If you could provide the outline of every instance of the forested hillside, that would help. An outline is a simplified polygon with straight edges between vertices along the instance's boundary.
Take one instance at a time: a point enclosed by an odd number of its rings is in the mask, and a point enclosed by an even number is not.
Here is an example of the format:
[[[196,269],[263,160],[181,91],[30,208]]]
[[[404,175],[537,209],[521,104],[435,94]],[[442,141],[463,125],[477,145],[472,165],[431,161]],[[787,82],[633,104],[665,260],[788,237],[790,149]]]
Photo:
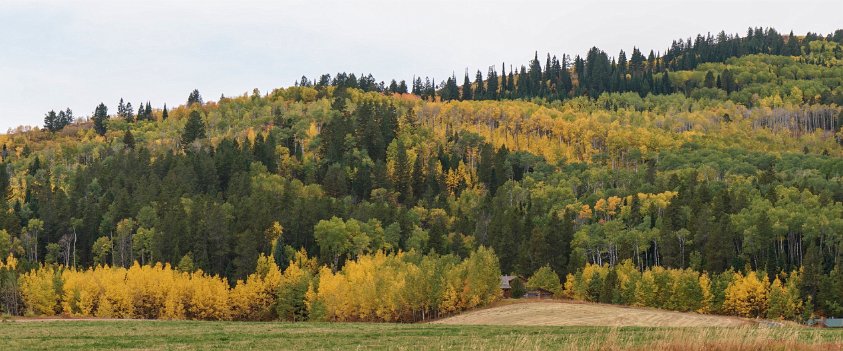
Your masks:
[[[292,87],[209,100],[192,91],[185,105],[155,108],[147,101],[137,109],[121,100],[116,108],[94,103],[92,116],[78,119],[70,109],[46,114],[44,128],[20,128],[0,137],[3,166],[0,171],[0,253],[18,258],[3,271],[3,308],[8,312],[34,311],[18,298],[18,275],[42,264],[51,265],[20,279],[28,283],[49,268],[41,286],[49,286],[50,276],[62,277],[100,264],[126,268],[162,262],[231,282],[268,274],[262,255],[273,258],[280,273],[299,266],[307,280],[291,285],[300,311],[307,293],[307,310],[332,319],[419,320],[423,313],[457,311],[493,300],[497,266],[478,275],[492,248],[502,272],[528,276],[545,265],[568,280],[569,295],[598,301],[600,287],[583,287],[594,270],[622,268],[625,276],[669,268],[716,274],[735,271],[772,280],[783,272],[801,271],[797,297],[819,315],[843,315],[843,67],[843,29],[829,35],[781,35],[773,29],[752,29],[744,36],[724,34],[676,41],[662,54],[635,49],[612,56],[594,47],[584,56],[534,56],[527,66],[495,65],[458,84],[455,75],[444,81],[378,82],[370,75],[339,74],[301,80]],[[337,300],[354,282],[354,269],[371,272],[388,266],[395,275],[445,277],[430,287],[437,298],[403,311],[347,312]],[[193,318],[263,319],[200,310]],[[81,313],[76,305],[63,307],[54,303],[38,311]],[[404,296],[391,302],[397,306],[419,298]],[[461,276],[444,276],[454,267],[462,267]],[[606,302],[633,303],[635,299],[607,298]],[[726,309],[703,311],[751,315]],[[461,294],[478,294],[460,303]],[[379,289],[405,289],[400,284]]]

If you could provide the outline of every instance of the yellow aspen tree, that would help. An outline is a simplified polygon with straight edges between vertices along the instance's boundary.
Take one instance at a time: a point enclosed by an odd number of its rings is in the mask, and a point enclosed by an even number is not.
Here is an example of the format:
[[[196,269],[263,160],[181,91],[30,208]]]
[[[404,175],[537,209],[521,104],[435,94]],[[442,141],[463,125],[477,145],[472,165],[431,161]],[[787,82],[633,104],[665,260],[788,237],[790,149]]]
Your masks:
[[[696,311],[699,313],[706,314],[711,313],[713,308],[712,304],[713,300],[713,295],[711,291],[711,281],[707,273],[703,272],[699,277],[699,283],[702,293],[702,298],[699,309]]]
[[[38,269],[34,269],[22,275],[20,279],[20,289],[27,315],[36,315],[51,316],[55,315],[59,301],[60,296],[55,289],[56,272],[51,266],[43,266]]]

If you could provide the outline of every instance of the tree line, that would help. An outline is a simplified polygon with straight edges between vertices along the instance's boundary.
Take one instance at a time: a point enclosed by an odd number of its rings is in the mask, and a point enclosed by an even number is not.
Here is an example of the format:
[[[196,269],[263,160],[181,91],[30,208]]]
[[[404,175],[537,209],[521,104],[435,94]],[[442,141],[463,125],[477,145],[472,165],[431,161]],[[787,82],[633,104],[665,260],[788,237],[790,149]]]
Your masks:
[[[383,251],[386,258],[401,252],[448,257],[454,265],[481,247],[493,248],[501,272],[526,275],[545,267],[565,278],[589,265],[615,267],[629,262],[640,272],[662,268],[706,272],[710,277],[733,269],[773,281],[782,272],[800,271],[801,282],[833,281],[841,263],[839,247],[843,206],[841,147],[843,113],[835,102],[841,97],[839,62],[833,57],[837,43],[817,37],[799,59],[762,53],[699,64],[692,70],[667,72],[672,87],[694,87],[686,92],[641,95],[634,91],[568,97],[564,100],[485,99],[443,100],[377,90],[374,81],[343,74],[264,93],[258,91],[207,102],[195,89],[184,105],[152,111],[153,119],[137,119],[132,107],[111,115],[104,103],[97,105],[90,120],[79,120],[60,134],[36,129],[0,136],[3,145],[0,192],[0,252],[17,258],[13,276],[49,263],[80,270],[101,265],[122,268],[183,263],[234,286],[259,270],[259,257],[270,257],[279,270],[286,270],[301,250],[331,273],[310,275],[345,289],[354,284],[337,274],[350,265]],[[352,310],[335,309],[325,300],[323,314],[337,320],[375,320],[380,308],[393,320],[404,320],[407,315],[354,300],[335,300],[358,307]],[[817,314],[832,315],[834,306],[807,296],[839,293],[839,285],[800,283],[800,298]],[[424,307],[407,313],[425,318],[438,309]],[[20,297],[10,292],[3,300],[14,306]],[[481,77],[483,96],[488,96],[488,77]],[[378,257],[391,267],[405,264]],[[451,303],[465,306],[458,293]]]

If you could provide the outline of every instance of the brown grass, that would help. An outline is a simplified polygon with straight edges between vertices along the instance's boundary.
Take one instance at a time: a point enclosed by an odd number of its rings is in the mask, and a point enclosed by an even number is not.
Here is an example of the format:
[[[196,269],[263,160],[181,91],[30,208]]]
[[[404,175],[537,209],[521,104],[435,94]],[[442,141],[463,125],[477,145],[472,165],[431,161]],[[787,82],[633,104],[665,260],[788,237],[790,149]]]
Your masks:
[[[626,327],[630,326],[645,327],[740,327],[756,324],[752,321],[740,318],[668,311],[649,308],[640,308],[612,305],[573,302],[556,300],[532,301],[528,300],[518,303],[505,303],[492,308],[482,309],[468,312],[433,322],[440,324],[475,325],[513,325],[546,326],[593,326]]]

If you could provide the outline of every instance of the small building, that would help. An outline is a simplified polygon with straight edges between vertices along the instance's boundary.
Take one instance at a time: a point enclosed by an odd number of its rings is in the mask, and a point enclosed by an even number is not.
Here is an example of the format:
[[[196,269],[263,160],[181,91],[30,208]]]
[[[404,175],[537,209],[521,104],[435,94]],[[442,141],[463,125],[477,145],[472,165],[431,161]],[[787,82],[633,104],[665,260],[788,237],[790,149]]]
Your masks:
[[[502,290],[504,298],[511,298],[511,288],[512,290],[511,284],[512,280],[516,279],[520,280],[523,285],[526,285],[527,280],[519,276],[507,275],[503,275],[499,278],[501,279],[500,288]]]
[[[822,321],[822,326],[828,328],[843,328],[843,318],[824,318]]]
[[[524,297],[526,298],[543,299],[547,299],[552,298],[554,294],[551,292],[547,290],[541,288],[537,288],[535,289],[529,290],[525,293]]]

